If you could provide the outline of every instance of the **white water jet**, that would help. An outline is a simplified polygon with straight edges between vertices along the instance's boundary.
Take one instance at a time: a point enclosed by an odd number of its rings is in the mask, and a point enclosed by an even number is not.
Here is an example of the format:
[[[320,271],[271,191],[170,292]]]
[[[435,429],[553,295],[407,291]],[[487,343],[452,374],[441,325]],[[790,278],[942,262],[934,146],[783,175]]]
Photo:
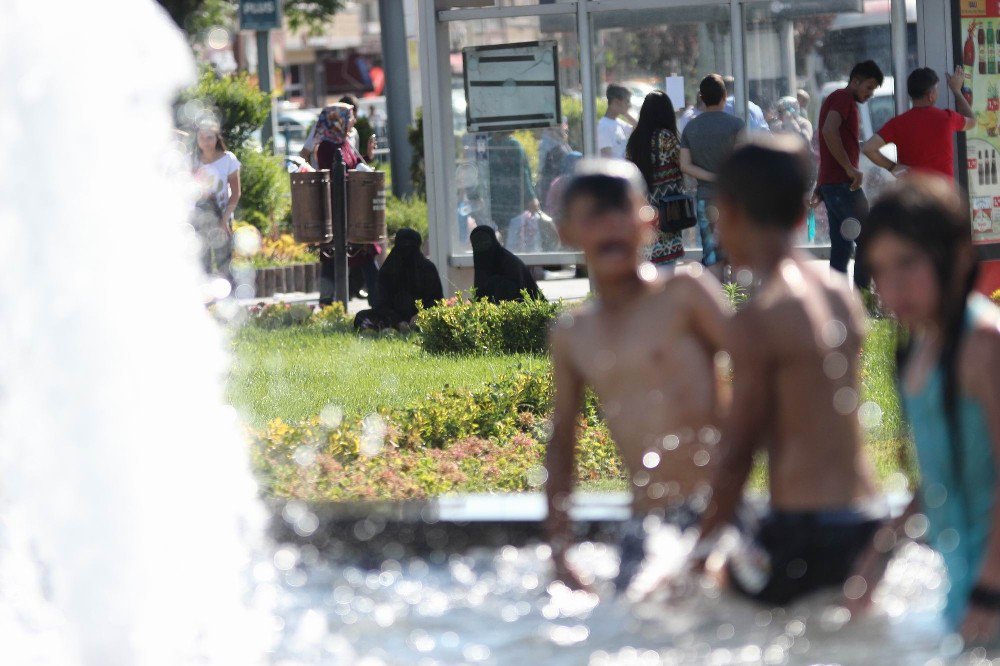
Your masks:
[[[0,663],[78,665],[260,664],[262,630],[253,611],[252,549],[262,518],[237,417],[224,401],[222,379],[228,364],[221,335],[204,308],[193,234],[185,224],[190,210],[187,169],[169,159],[172,127],[170,104],[179,88],[193,81],[195,66],[180,33],[152,0],[47,3],[34,0],[4,2],[0,32],[0,228]]]

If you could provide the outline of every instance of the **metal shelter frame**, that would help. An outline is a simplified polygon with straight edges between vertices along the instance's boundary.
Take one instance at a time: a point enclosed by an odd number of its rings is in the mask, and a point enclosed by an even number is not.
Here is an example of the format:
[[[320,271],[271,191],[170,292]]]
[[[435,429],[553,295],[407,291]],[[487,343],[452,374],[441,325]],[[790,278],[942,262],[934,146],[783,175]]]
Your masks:
[[[419,7],[420,63],[423,106],[423,123],[431,258],[438,266],[446,283],[446,291],[469,288],[472,278],[472,256],[454,251],[453,228],[457,200],[453,146],[453,113],[451,95],[449,24],[458,21],[558,15],[575,16],[579,49],[583,105],[583,151],[585,155],[596,155],[596,105],[585,101],[596,99],[599,93],[594,71],[593,17],[603,13],[693,7],[706,4],[709,0],[563,0],[553,3],[529,5],[458,7],[452,6],[484,3],[441,0],[420,0]],[[939,70],[950,70],[953,65],[952,28],[953,5],[960,0],[917,0],[918,58],[921,64]],[[715,6],[728,6],[733,73],[736,83],[735,105],[737,113],[745,117],[748,88],[744,48],[744,13],[746,5],[759,4],[759,0],[710,0]],[[907,41],[906,18],[906,0],[890,0],[892,65],[898,81],[905,79]],[[582,259],[578,252],[519,254],[528,265],[543,265],[577,263]],[[901,112],[909,108],[904,85],[895,86],[896,111]],[[783,5],[815,4],[815,0],[783,0]],[[829,252],[829,246],[809,248],[821,255]],[[953,104],[950,95],[941,95],[940,105]]]

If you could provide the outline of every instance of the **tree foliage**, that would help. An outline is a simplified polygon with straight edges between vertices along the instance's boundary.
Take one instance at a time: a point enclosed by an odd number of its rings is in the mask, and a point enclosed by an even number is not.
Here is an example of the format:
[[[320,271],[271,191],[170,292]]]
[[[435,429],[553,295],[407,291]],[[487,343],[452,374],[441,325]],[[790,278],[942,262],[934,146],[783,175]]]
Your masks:
[[[238,0],[157,0],[167,11],[176,24],[184,30],[191,39],[195,39],[210,27],[219,26],[235,30]],[[324,25],[344,6],[346,0],[283,0],[283,12],[290,29],[294,31],[305,28],[312,34],[321,34]]]
[[[256,130],[262,126],[270,110],[268,95],[259,90],[245,73],[233,75],[221,76],[209,69],[204,69],[200,75],[197,83],[182,93],[180,100],[181,104],[198,99],[209,111],[215,115],[221,126],[223,136],[229,148],[235,151],[243,146]]]

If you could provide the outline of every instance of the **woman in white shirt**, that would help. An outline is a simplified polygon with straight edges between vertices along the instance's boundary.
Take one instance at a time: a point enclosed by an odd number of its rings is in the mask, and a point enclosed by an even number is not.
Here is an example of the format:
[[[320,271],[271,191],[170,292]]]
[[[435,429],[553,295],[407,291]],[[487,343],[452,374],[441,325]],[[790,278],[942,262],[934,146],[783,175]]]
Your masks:
[[[228,273],[232,250],[232,219],[241,196],[240,163],[233,153],[227,150],[218,125],[214,123],[205,123],[198,128],[194,159],[194,177],[200,188],[200,196],[197,206],[196,226],[203,240],[203,259],[207,272]]]

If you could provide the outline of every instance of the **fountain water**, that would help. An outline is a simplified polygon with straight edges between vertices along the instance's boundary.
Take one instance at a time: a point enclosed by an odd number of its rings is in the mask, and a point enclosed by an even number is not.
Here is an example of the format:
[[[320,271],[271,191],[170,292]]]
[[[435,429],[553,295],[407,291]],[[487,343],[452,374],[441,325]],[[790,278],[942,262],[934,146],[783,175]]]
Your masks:
[[[5,2],[0,28],[0,203],[0,503],[0,661],[12,664],[255,664],[262,654],[253,598],[251,547],[261,520],[236,414],[223,400],[222,379],[227,368],[222,339],[201,301],[201,276],[195,259],[196,241],[185,222],[191,207],[186,166],[168,158],[172,127],[169,104],[180,87],[194,80],[190,51],[166,15],[152,1],[114,0],[92,3]]]

